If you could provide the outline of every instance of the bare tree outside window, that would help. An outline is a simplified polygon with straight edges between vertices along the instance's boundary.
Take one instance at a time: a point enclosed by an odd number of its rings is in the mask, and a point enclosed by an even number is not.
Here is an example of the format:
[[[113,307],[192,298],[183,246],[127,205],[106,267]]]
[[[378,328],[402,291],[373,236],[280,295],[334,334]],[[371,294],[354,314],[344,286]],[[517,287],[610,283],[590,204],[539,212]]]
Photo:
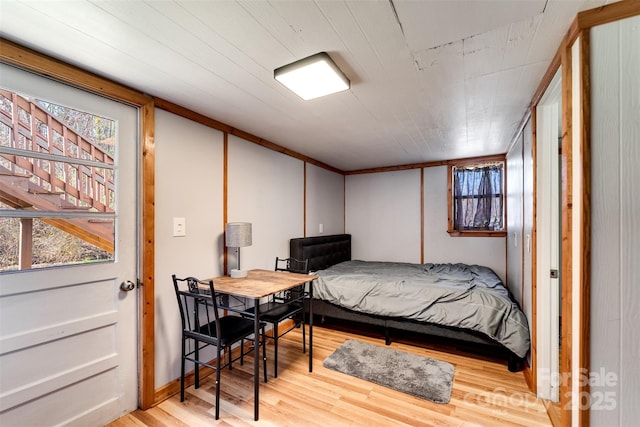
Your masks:
[[[113,156],[115,155],[115,146],[114,142],[115,132],[115,121],[65,107],[41,100],[35,100],[36,104],[76,132],[84,138],[96,145],[106,152]]]

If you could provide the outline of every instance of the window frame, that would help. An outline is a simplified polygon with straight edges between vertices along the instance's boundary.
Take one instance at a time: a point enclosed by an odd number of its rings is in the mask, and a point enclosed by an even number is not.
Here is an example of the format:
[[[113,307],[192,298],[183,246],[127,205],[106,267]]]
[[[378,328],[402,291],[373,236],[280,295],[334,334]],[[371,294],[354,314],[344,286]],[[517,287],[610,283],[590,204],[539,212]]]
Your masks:
[[[507,180],[506,173],[507,175],[506,155],[498,155],[494,156],[488,156],[464,159],[451,161],[447,163],[448,201],[448,227],[447,232],[452,237],[505,237],[507,233],[506,227],[507,223],[506,188]],[[494,163],[499,161],[503,165],[502,188],[503,224],[502,230],[458,230],[454,228],[454,208],[453,204],[454,200],[453,175],[454,168],[463,167],[467,167],[471,165],[482,165],[488,163]]]

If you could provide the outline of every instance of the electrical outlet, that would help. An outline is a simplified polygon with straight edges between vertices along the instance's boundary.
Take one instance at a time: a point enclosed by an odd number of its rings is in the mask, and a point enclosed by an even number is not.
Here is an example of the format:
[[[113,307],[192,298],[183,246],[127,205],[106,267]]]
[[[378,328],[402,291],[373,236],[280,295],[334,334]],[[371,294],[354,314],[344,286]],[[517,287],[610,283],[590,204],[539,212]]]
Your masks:
[[[323,225],[321,222],[319,225],[319,233],[323,233]]]
[[[173,236],[176,237],[186,236],[186,222],[184,217],[174,217],[173,220]]]

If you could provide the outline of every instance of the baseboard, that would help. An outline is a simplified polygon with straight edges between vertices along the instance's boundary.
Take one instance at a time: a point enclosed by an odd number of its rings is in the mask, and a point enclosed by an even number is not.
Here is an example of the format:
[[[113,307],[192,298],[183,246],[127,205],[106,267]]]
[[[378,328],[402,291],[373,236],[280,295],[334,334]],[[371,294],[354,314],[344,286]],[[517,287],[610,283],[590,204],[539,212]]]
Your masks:
[[[525,358],[525,363],[523,371],[522,370],[524,377],[525,381],[530,391],[535,394],[537,393],[536,389],[536,385],[534,384],[533,377],[533,373],[526,359]]]
[[[560,402],[553,402],[543,399],[541,399],[547,411],[547,414],[551,423],[555,427],[562,427],[561,417]]]

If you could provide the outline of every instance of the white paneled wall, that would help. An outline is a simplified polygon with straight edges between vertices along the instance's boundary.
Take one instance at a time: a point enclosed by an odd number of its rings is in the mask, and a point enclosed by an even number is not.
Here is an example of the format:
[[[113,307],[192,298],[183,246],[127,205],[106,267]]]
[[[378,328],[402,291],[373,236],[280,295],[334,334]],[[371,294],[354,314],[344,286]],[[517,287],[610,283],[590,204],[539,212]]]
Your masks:
[[[370,174],[352,175],[346,177],[346,232],[352,234],[352,258],[370,261],[385,261],[420,262],[420,224],[421,220],[420,195],[420,169],[375,173]]]
[[[518,137],[507,158],[507,283],[510,290],[513,294],[527,318],[529,325],[533,325],[532,298],[532,260],[533,206],[533,168],[532,133],[531,120],[529,120]],[[532,364],[530,352],[526,357],[530,367]]]
[[[155,387],[160,387],[180,377],[180,320],[171,275],[175,274],[180,277],[193,276],[204,279],[222,274],[223,232],[223,133],[162,110],[155,109],[156,176],[155,181],[155,299]],[[173,238],[173,217],[185,218],[186,236]]]
[[[532,134],[531,121],[529,120],[518,137],[514,145],[507,156],[507,249],[507,269],[506,278],[508,287],[523,311],[531,328],[534,323],[532,308],[532,241],[533,219],[533,175]],[[527,355],[528,365],[532,366],[531,354],[530,351]]]
[[[533,188],[534,184],[532,123],[530,119],[525,126],[523,132],[523,236],[523,280],[522,309],[528,319],[529,325],[533,325],[533,280],[532,276],[533,262],[533,249],[532,245],[534,217],[533,209],[534,197]],[[532,366],[530,353],[527,357],[529,366]],[[532,333],[531,327],[529,332]]]
[[[507,271],[506,284],[517,302],[522,306],[522,278],[523,254],[522,250],[523,244],[523,176],[524,172],[523,167],[523,135],[521,134],[508,154],[506,163],[507,171],[507,196],[506,200],[507,218]]]
[[[461,262],[469,264],[477,264],[491,267],[504,282],[506,275],[505,237],[450,237],[447,232],[448,226],[447,191],[447,166],[424,168],[424,186],[425,190],[424,209],[425,234],[424,239],[425,262],[444,263],[452,263]]]
[[[345,179],[343,175],[309,164],[306,165],[306,236],[312,236],[338,234],[343,234],[345,229],[344,218],[344,195]]]
[[[640,16],[592,28],[591,34],[591,116],[592,120],[591,151],[592,174],[591,203],[592,211],[591,294],[591,334],[590,359],[592,372],[609,374],[610,382],[591,385],[592,403],[590,418],[592,425],[623,426],[637,425],[640,415],[640,335],[637,330],[640,323],[640,288],[637,281],[640,275],[640,228],[638,218],[640,210],[640,57]]]
[[[230,135],[228,145],[228,222],[252,222],[252,246],[241,249],[241,267],[245,269],[258,268],[273,269],[276,256],[286,257],[289,253],[289,238],[304,236],[304,163],[300,160],[257,145]],[[235,265],[235,259],[229,258],[230,266]]]

